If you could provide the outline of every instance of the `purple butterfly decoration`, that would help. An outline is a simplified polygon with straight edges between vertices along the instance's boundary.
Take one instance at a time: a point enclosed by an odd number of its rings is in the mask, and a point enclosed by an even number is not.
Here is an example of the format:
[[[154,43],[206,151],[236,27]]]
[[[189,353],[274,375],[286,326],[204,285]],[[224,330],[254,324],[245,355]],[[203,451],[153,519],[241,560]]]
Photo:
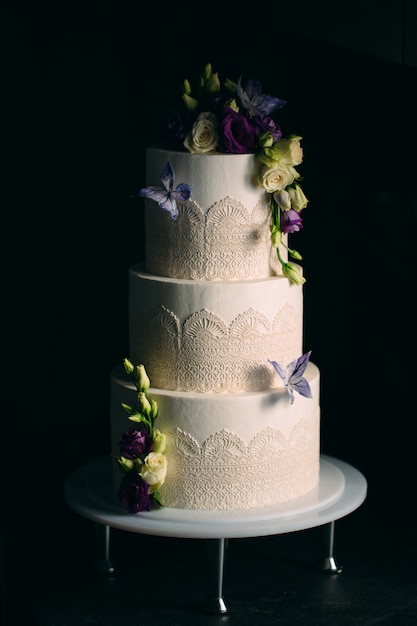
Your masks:
[[[161,174],[161,181],[164,187],[151,186],[141,189],[135,197],[145,197],[155,201],[164,210],[168,211],[171,215],[172,219],[176,219],[178,215],[178,209],[176,201],[187,201],[191,195],[191,186],[185,183],[180,183],[174,189],[174,171],[169,160]]]
[[[291,405],[294,401],[294,390],[304,397],[311,398],[312,396],[311,389],[307,380],[303,376],[304,373],[308,364],[311,351],[310,351],[288,364],[285,370],[278,362],[269,360],[281,378],[291,398]]]
[[[252,115],[261,117],[268,116],[285,105],[286,101],[282,99],[278,98],[262,93],[261,83],[255,79],[248,80],[243,88],[241,82],[242,77],[240,77],[237,86],[237,94],[242,104]]]

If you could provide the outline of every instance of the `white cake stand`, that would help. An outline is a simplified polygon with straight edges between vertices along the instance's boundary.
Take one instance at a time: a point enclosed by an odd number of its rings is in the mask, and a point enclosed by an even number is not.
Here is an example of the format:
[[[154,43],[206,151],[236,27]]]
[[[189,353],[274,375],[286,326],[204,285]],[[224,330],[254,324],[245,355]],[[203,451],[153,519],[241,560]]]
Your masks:
[[[126,513],[117,500],[112,483],[112,466],[115,461],[110,457],[103,457],[75,471],[66,482],[65,493],[67,504],[79,514],[95,522],[102,554],[96,565],[97,570],[106,574],[113,574],[115,570],[110,554],[110,527],[132,532],[167,537],[207,539],[208,553],[212,576],[212,586],[205,609],[209,613],[223,614],[228,612],[223,593],[224,562],[228,539],[253,537],[282,534],[326,525],[325,554],[317,567],[322,572],[336,574],[343,570],[336,562],[333,551],[334,535],[334,522],[357,509],[365,500],[367,492],[367,481],[359,471],[344,462],[322,454],[320,461],[320,484],[306,495],[286,503],[254,509],[235,511],[198,511],[166,508],[130,515]]]

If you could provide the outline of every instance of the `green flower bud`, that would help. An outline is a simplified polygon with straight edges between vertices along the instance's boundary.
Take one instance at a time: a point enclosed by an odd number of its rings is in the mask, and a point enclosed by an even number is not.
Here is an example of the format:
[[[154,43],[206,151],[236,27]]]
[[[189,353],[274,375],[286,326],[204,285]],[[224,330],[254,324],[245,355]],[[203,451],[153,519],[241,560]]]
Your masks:
[[[302,260],[302,255],[297,251],[293,249],[288,248],[288,251],[292,258],[293,258],[296,260]]]
[[[282,265],[283,271],[283,275],[287,277],[293,284],[301,285],[305,283],[305,279],[301,273],[295,265],[291,263],[285,263]]]
[[[239,107],[235,98],[232,98],[226,102],[226,106],[233,110],[234,112],[238,113],[239,111]]]
[[[143,421],[143,417],[140,413],[134,412],[136,413],[132,413],[129,417],[129,420],[139,423]]]
[[[232,93],[236,93],[237,88],[237,84],[235,82],[228,78],[227,77],[224,81],[224,86],[228,91]]]
[[[203,85],[210,80],[210,78],[212,75],[212,67],[211,63],[208,63],[204,68],[202,73],[201,80],[201,84]]]
[[[211,74],[210,78],[206,81],[204,86],[207,93],[217,93],[220,89],[220,81],[218,75],[218,73],[213,73],[215,74]]]
[[[153,452],[158,453],[164,453],[166,448],[166,435],[162,433],[159,429],[155,429],[153,433]]]
[[[151,411],[150,416],[154,419],[157,417],[158,413],[158,405],[156,400],[152,399],[151,400],[150,402],[151,406]]]
[[[305,208],[308,204],[308,200],[300,186],[296,183],[293,188],[289,188],[288,191],[293,209],[299,212]]]
[[[184,93],[182,97],[186,107],[189,111],[196,111],[199,105],[198,100]]]
[[[185,79],[183,85],[184,83],[184,94],[188,96],[192,95],[191,94],[191,87],[190,83],[188,79]]]
[[[274,142],[273,136],[270,131],[263,133],[258,139],[258,143],[260,147],[265,148],[271,148]]]
[[[134,369],[134,367],[130,360],[127,358],[126,357],[123,361],[124,368],[127,374],[131,375],[133,373]]]
[[[273,195],[275,201],[281,209],[285,211],[290,209],[291,207],[291,199],[290,195],[288,191],[284,189],[276,192]]]
[[[200,84],[203,91],[207,93],[217,93],[220,89],[220,82],[219,78],[218,73],[212,73],[212,64],[207,64],[203,70],[203,74],[200,80]]]
[[[152,408],[150,403],[146,396],[145,392],[141,391],[138,394],[138,400],[140,408],[140,410],[143,414],[148,415],[151,413]]]
[[[117,461],[121,470],[124,472],[128,472],[134,468],[134,464],[133,460],[125,458],[124,456],[117,456]]]
[[[136,367],[136,374],[137,386],[140,391],[144,391],[145,392],[149,389],[150,385],[150,380],[147,375],[144,365],[141,364]]]
[[[271,241],[272,245],[274,248],[278,248],[279,244],[281,243],[282,235],[281,231],[275,227],[271,226]]]

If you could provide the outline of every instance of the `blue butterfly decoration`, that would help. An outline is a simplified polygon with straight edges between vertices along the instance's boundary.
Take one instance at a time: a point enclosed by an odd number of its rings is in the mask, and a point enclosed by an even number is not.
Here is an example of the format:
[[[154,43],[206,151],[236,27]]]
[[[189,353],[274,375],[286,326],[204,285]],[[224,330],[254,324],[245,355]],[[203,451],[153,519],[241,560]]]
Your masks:
[[[171,214],[172,219],[176,219],[178,215],[178,209],[176,201],[187,201],[191,195],[191,186],[185,183],[180,183],[174,189],[174,170],[169,160],[162,172],[160,177],[163,187],[151,186],[141,189],[135,197],[145,197],[155,201],[163,209]]]
[[[250,113],[251,115],[263,117],[268,116],[285,105],[287,101],[263,93],[260,81],[253,79],[247,81],[243,88],[242,83],[242,77],[240,77],[237,86],[237,93],[242,104]]]
[[[292,405],[294,401],[294,391],[305,397],[309,398],[313,397],[309,383],[303,375],[308,364],[311,351],[310,351],[291,362],[285,369],[277,362],[269,360],[281,378],[290,396]]]

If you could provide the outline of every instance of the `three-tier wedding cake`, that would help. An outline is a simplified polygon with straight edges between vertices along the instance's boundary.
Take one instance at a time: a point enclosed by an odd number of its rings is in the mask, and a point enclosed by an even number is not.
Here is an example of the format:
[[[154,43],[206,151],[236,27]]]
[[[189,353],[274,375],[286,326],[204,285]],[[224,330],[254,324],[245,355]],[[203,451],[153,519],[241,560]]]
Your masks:
[[[302,228],[302,211],[307,204],[297,167],[304,160],[300,136],[284,136],[272,116],[286,102],[263,93],[258,80],[222,82],[208,64],[194,92],[188,80],[184,84],[182,108],[170,117],[169,128],[177,143],[151,146],[146,152],[146,184],[137,195],[145,198],[146,262],[132,266],[129,272],[129,356],[111,374],[111,434],[116,486],[121,503],[130,514],[150,509],[153,504],[183,509],[230,510],[269,506],[302,496],[317,487],[319,479],[320,430],[319,371],[303,348],[303,272],[299,253],[289,247],[289,236]]]

